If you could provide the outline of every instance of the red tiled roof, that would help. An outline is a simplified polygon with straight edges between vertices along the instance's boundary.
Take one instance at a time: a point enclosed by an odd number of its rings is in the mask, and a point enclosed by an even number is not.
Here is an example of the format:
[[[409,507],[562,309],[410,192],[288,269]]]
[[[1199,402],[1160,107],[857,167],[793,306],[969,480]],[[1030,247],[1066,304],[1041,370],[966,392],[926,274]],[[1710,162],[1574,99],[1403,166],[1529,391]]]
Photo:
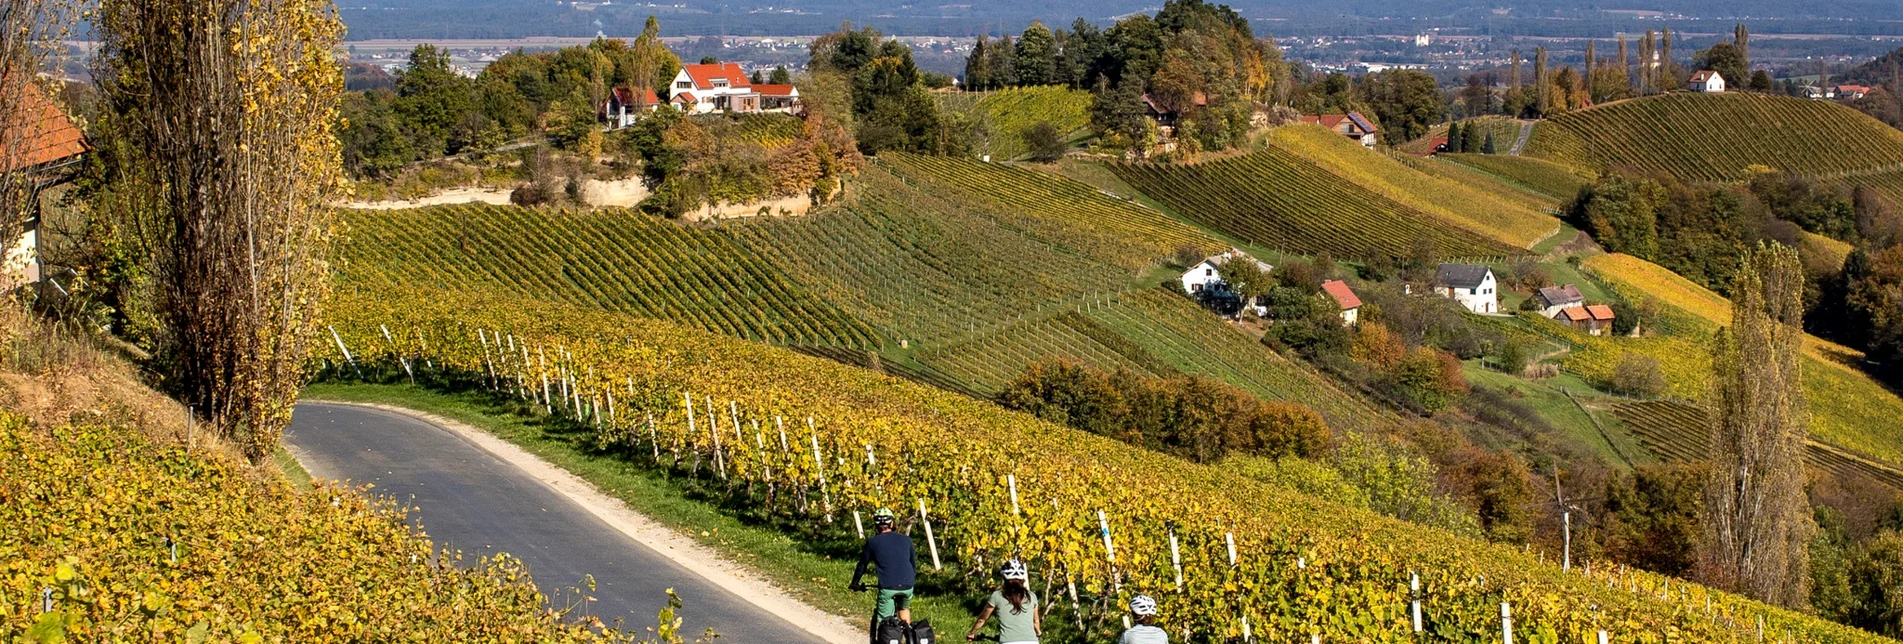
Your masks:
[[[725,63],[723,64],[696,64],[684,65],[683,69],[690,77],[696,88],[703,89],[713,89],[715,80],[725,79],[732,88],[746,88],[751,87],[749,77],[737,63]]]
[[[1592,319],[1602,321],[1609,321],[1614,319],[1615,315],[1611,308],[1607,305],[1589,305],[1584,308]]]
[[[1690,79],[1693,82],[1706,81],[1713,77],[1723,78],[1715,71],[1711,70],[1700,70],[1692,75]]]
[[[1867,93],[1872,89],[1868,86],[1846,84],[1836,86],[1836,90],[1839,94],[1850,93]]]
[[[663,102],[652,88],[642,88],[638,89],[627,87],[617,87],[613,89],[616,101],[625,105],[655,105]],[[639,98],[637,101],[637,90]]]
[[[792,84],[759,84],[751,86],[754,90],[763,96],[789,97],[797,94],[797,89]]]
[[[1556,319],[1561,319],[1567,322],[1579,322],[1588,320],[1592,317],[1586,312],[1586,307],[1578,306],[1562,308],[1554,317]]]
[[[83,134],[54,102],[35,86],[18,95],[19,100],[13,101],[16,114],[0,116],[0,171],[31,168],[72,158],[88,152],[91,148],[86,142]]]
[[[1357,296],[1346,283],[1340,280],[1333,280],[1322,283],[1322,289],[1337,302],[1341,309],[1347,310],[1358,308],[1362,303]]]
[[[672,102],[683,103],[695,103],[699,100],[690,92],[683,91],[675,93],[672,99]]]

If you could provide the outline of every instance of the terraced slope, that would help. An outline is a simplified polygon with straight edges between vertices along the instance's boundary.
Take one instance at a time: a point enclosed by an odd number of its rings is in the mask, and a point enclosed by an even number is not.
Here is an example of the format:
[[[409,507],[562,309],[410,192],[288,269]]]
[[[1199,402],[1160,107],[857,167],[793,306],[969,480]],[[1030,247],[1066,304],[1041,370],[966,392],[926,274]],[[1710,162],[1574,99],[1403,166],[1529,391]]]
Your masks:
[[[1492,175],[1560,202],[1571,200],[1578,194],[1580,188],[1592,182],[1596,177],[1596,173],[1540,159],[1524,156],[1453,154],[1436,157]]]
[[[1814,440],[1895,466],[1903,466],[1903,426],[1894,420],[1903,417],[1903,399],[1854,366],[1863,356],[1849,348],[1806,335],[1803,380],[1812,415],[1811,434]],[[1625,255],[1607,255],[1590,258],[1583,266],[1630,299],[1649,298],[1664,304],[1669,313],[1665,321],[1680,336],[1697,337],[1721,325],[1730,324],[1730,301],[1653,264]],[[1658,353],[1668,367],[1702,360],[1704,355],[1685,355],[1703,348],[1702,344],[1694,344],[1678,350]],[[1702,391],[1702,382],[1687,380],[1674,385],[1680,398],[1693,398]],[[1629,344],[1640,340],[1617,339],[1612,341]],[[1649,338],[1642,341],[1667,342],[1662,338]]]
[[[994,394],[1032,364],[1057,359],[1077,361],[1104,370],[1126,369],[1147,375],[1166,376],[1194,373],[1229,382],[1265,400],[1282,400],[1305,404],[1319,411],[1335,428],[1373,428],[1394,421],[1393,414],[1339,388],[1306,366],[1288,360],[1182,298],[1156,289],[1143,289],[1108,296],[1053,315],[1016,324],[985,335],[920,351],[918,360],[938,372],[966,384],[982,396]]]
[[[1676,461],[1703,461],[1709,454],[1709,426],[1703,410],[1695,405],[1670,401],[1637,401],[1618,404],[1614,409],[1621,421],[1639,437],[1646,447],[1663,458]],[[1903,491],[1903,470],[1853,455],[1814,441],[1808,444],[1806,457],[1811,466],[1840,475],[1862,476]]]
[[[1118,177],[1184,216],[1252,244],[1307,254],[1325,251],[1342,258],[1403,257],[1421,240],[1429,240],[1443,257],[1502,257],[1524,250],[1485,237],[1370,190],[1285,150],[1273,146],[1246,156],[1195,164],[1119,163],[1112,166]]]
[[[417,284],[456,291],[508,294],[523,299],[550,301],[673,321],[705,330],[779,344],[875,347],[880,343],[872,329],[830,302],[802,288],[765,258],[747,253],[727,234],[660,221],[633,211],[614,209],[585,212],[531,210],[507,206],[457,205],[398,211],[353,211],[346,215],[351,238],[344,247],[341,289],[375,294]]]
[[[333,322],[370,368],[421,357],[449,376],[479,381],[522,394],[517,383],[569,376],[571,398],[561,416],[634,465],[708,477],[707,491],[794,535],[820,531],[848,535],[847,515],[883,506],[928,508],[936,549],[952,568],[1016,555],[1047,582],[1075,582],[1080,600],[1067,608],[1095,627],[1091,639],[1106,639],[1129,597],[1141,591],[1165,595],[1162,624],[1222,639],[1239,636],[1244,617],[1264,640],[1406,641],[1414,636],[1400,607],[1419,595],[1430,618],[1431,640],[1466,641],[1496,631],[1503,601],[1528,641],[1588,641],[1602,628],[1622,641],[1666,633],[1690,642],[1750,642],[1758,624],[1805,642],[1875,642],[1875,636],[1682,582],[1663,593],[1664,578],[1597,567],[1565,573],[1534,555],[1295,494],[1213,467],[1182,461],[944,392],[770,347],[619,315],[503,300],[435,297],[425,290],[397,298],[340,300]],[[550,365],[495,353],[475,330],[493,329],[524,345],[565,348]],[[728,403],[731,417],[690,426],[680,402],[684,398]],[[981,597],[983,574],[933,590]],[[1184,583],[1177,592],[1170,543],[1178,543]],[[778,416],[787,418],[785,443],[766,440]],[[421,336],[415,344],[378,341],[385,326],[399,337]],[[1421,592],[1410,596],[1410,570],[1421,574]],[[742,418],[767,421],[748,438]],[[1115,538],[1115,558],[1106,557],[1105,535]],[[855,457],[862,452],[878,455],[876,468]],[[662,445],[679,460],[661,458]]]
[[[1754,164],[1806,175],[1823,175],[1903,165],[1903,133],[1853,109],[1830,102],[1744,93],[1709,94],[1682,92],[1611,103],[1555,116],[1537,126],[1527,155],[1598,170],[1623,167],[1690,180],[1729,181],[1743,179]]]
[[[1497,198],[1517,204],[1521,207],[1543,213],[1556,212],[1561,204],[1560,200],[1519,183],[1485,171],[1442,158],[1448,154],[1434,157],[1403,157],[1399,160],[1409,167],[1447,182],[1454,182],[1471,189],[1484,191]]]
[[[1486,191],[1426,174],[1385,155],[1371,151],[1342,136],[1319,126],[1300,125],[1277,128],[1268,135],[1269,144],[1307,160],[1372,192],[1436,217],[1442,221],[1516,247],[1529,247],[1559,230],[1559,222],[1553,217],[1513,200],[1500,198]]]

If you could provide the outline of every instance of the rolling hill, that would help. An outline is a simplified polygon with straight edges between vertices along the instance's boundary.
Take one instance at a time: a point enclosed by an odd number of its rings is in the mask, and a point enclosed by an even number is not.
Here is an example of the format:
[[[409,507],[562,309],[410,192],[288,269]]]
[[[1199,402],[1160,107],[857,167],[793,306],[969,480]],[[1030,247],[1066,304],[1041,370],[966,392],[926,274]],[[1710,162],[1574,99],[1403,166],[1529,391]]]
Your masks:
[[[1118,176],[1143,193],[1192,220],[1258,246],[1306,254],[1328,252],[1339,258],[1405,257],[1421,239],[1431,242],[1441,257],[1499,257],[1522,253],[1523,249],[1494,240],[1358,184],[1309,159],[1275,146],[1244,156],[1191,164],[1117,163],[1110,166]]]
[[[1309,161],[1370,191],[1490,239],[1521,248],[1530,247],[1559,230],[1559,221],[1543,212],[1526,206],[1518,200],[1505,198],[1485,190],[1424,173],[1388,156],[1371,151],[1344,137],[1318,126],[1299,125],[1277,128],[1268,135],[1269,144]]]
[[[1015,87],[987,92],[956,92],[935,94],[942,109],[965,116],[981,126],[982,134],[974,144],[973,154],[990,156],[994,161],[1010,161],[1024,156],[1029,150],[1022,136],[1025,131],[1039,123],[1049,123],[1067,139],[1086,129],[1090,122],[1089,111],[1093,100],[1090,92],[1058,86]]]
[[[756,490],[781,490],[782,500],[765,518],[788,530],[849,531],[840,517],[882,506],[915,507],[937,527],[932,544],[954,568],[1013,555],[1027,560],[1044,582],[1075,583],[1077,618],[1107,632],[1128,596],[1141,591],[1168,597],[1162,618],[1193,632],[1235,638],[1251,623],[1256,637],[1284,640],[1319,632],[1331,640],[1402,641],[1411,636],[1406,615],[1410,572],[1419,573],[1430,638],[1466,641],[1498,630],[1502,602],[1511,606],[1515,629],[1532,641],[1589,641],[1600,628],[1622,639],[1669,631],[1689,641],[1749,641],[1758,623],[1808,642],[1877,642],[1868,634],[1667,578],[1603,567],[1567,573],[1531,554],[1301,496],[1213,467],[1177,460],[946,392],[770,347],[609,312],[416,289],[395,298],[350,296],[339,302],[334,321],[343,339],[370,366],[422,359],[448,376],[490,383],[506,395],[535,395],[520,383],[560,378],[567,384],[562,414],[594,434],[597,444],[634,462],[669,468],[661,450],[674,454],[673,470],[708,478],[707,493],[747,504],[761,503]],[[693,430],[680,403],[683,397],[729,403],[732,418]],[[562,348],[548,364],[497,351],[476,330],[497,330],[524,351]],[[788,441],[766,440],[785,416]],[[405,341],[384,340],[384,328]]]
[[[1616,102],[1556,115],[1537,126],[1526,155],[1595,170],[1623,167],[1690,180],[1730,181],[1744,178],[1751,166],[1758,165],[1809,176],[1822,176],[1903,165],[1903,133],[1851,108],[1829,102],[1743,93],[1708,94],[1681,92]]]

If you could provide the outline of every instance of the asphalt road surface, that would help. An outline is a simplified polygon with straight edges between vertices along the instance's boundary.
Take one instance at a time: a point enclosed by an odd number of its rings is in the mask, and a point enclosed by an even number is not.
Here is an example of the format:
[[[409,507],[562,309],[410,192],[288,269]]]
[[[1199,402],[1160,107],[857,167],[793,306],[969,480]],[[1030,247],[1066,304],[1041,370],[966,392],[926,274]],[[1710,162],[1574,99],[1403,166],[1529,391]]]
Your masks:
[[[298,405],[286,439],[313,477],[375,484],[374,491],[418,507],[420,521],[439,548],[460,548],[468,561],[503,551],[524,561],[543,593],[560,599],[561,589],[578,587],[584,575],[592,574],[597,584],[589,612],[607,619],[622,615],[625,625],[637,631],[652,625],[656,612],[666,605],[666,589],[673,588],[684,600],[684,629],[695,634],[709,626],[730,642],[819,642],[823,641],[685,569],[663,555],[631,539],[553,489],[445,429],[398,413],[346,405],[307,403]]]

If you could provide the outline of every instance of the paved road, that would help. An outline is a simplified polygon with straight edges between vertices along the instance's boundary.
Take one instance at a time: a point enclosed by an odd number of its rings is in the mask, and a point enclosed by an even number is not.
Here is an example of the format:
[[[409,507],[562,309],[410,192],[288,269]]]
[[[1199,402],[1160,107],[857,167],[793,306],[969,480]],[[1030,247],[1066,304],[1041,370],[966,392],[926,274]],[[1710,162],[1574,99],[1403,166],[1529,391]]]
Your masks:
[[[374,491],[411,503],[420,510],[420,520],[439,547],[461,548],[467,557],[506,552],[524,561],[545,594],[578,585],[584,574],[593,574],[597,584],[593,613],[608,618],[620,615],[636,630],[653,624],[654,614],[666,603],[665,589],[674,588],[686,605],[684,627],[694,632],[712,626],[726,642],[818,642],[822,641],[698,576],[621,533],[551,488],[445,429],[397,413],[345,405],[305,403],[298,406],[286,439],[314,477],[375,484]]]

